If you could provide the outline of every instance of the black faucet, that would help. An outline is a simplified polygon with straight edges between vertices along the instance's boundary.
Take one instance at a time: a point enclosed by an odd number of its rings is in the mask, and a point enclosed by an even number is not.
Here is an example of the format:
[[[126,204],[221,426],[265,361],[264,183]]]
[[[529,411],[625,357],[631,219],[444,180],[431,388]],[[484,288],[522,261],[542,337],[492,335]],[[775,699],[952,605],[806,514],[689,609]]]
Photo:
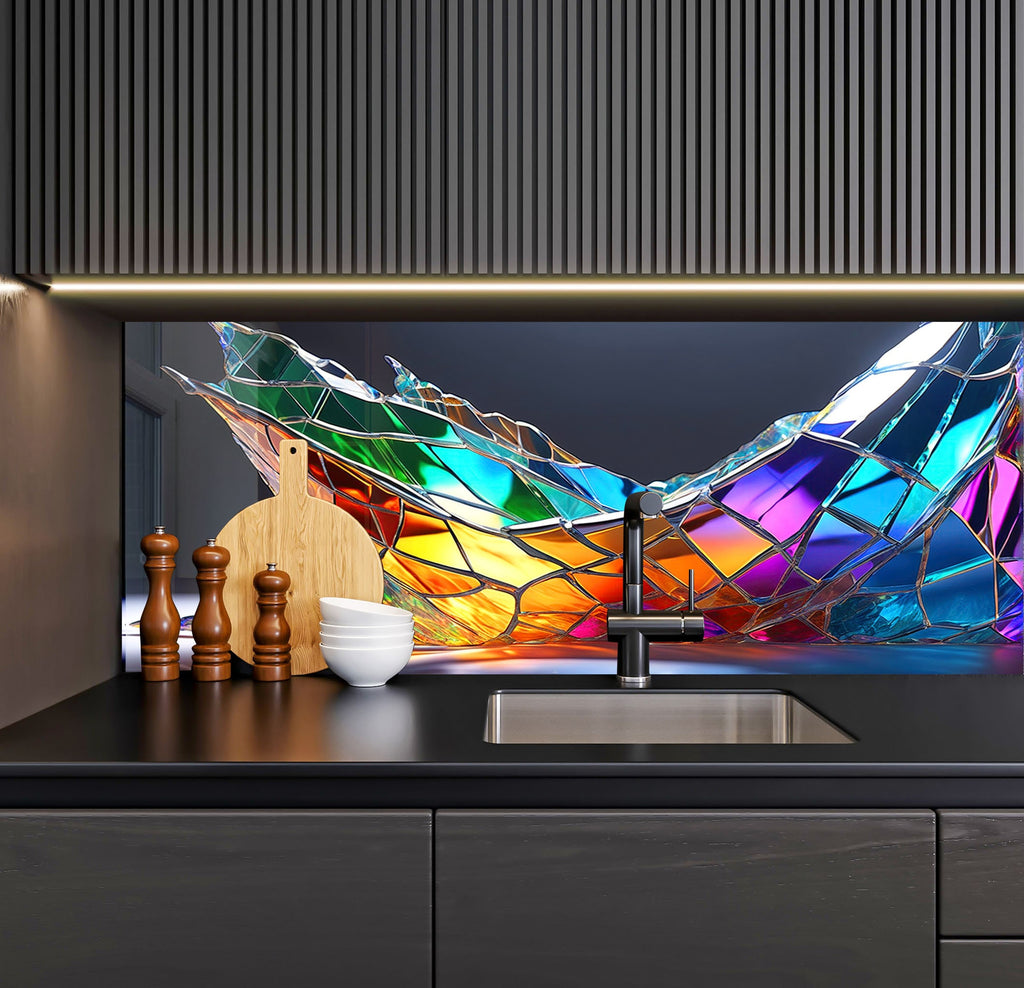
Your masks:
[[[656,516],[662,511],[662,497],[656,492],[647,490],[629,495],[625,503],[623,523],[623,609],[607,611],[607,638],[618,642],[618,683],[625,687],[643,688],[650,685],[649,656],[649,641],[699,641],[704,639],[704,617],[694,606],[693,570],[689,570],[688,607],[686,613],[643,610],[643,518]]]

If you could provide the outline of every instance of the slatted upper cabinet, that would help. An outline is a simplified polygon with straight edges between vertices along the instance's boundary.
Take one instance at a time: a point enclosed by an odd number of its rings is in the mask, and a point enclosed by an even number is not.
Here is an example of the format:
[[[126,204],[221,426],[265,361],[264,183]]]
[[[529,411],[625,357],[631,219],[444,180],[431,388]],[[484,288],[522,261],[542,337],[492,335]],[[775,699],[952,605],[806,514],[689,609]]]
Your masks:
[[[1017,0],[907,0],[898,4],[819,0],[749,3],[738,0],[507,0],[160,0],[17,0],[0,5],[0,37],[12,36],[15,271],[41,274],[781,274],[1024,273],[1024,16]]]

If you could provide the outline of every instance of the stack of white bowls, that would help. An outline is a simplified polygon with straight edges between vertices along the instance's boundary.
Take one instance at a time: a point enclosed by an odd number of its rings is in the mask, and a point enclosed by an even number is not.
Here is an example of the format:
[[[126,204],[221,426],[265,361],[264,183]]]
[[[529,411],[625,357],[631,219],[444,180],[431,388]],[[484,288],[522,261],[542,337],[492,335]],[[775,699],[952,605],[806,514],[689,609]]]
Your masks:
[[[412,655],[414,626],[411,613],[399,607],[346,598],[325,597],[320,599],[321,618],[320,627],[321,652],[326,663],[333,672],[352,686],[365,687],[381,686],[405,667]]]

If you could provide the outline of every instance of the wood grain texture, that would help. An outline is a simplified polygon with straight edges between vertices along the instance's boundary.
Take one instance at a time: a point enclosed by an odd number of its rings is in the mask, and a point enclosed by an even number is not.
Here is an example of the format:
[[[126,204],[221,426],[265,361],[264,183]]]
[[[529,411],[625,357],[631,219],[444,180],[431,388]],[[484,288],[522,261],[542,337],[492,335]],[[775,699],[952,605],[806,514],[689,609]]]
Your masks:
[[[943,988],[1019,988],[1024,982],[1024,940],[945,940],[940,943],[940,983]]]
[[[934,815],[928,812],[694,812],[676,811],[617,812],[595,811],[562,812],[439,811],[436,816],[436,964],[438,988],[578,986],[582,988],[683,985],[689,988],[745,986],[890,986],[894,988],[933,988],[935,981],[934,876]]]
[[[291,576],[286,617],[291,629],[291,672],[297,676],[326,668],[319,649],[320,596],[338,596],[380,602],[383,595],[383,571],[373,542],[354,518],[331,503],[310,496],[307,489],[307,442],[298,440],[281,444],[279,494],[247,507],[228,522],[217,537],[217,543],[230,551],[231,559],[223,594],[231,621],[231,650],[251,665],[253,658],[253,632],[258,616],[252,579],[272,562]]]
[[[290,645],[290,627],[283,613],[287,604],[287,593],[291,584],[290,576],[271,563],[268,568],[254,576],[253,586],[256,593],[259,616],[253,631],[253,678],[258,681],[273,682],[286,680],[291,676]]]
[[[943,936],[1024,937],[1024,811],[976,811],[944,811],[939,814],[940,890],[940,929]]]
[[[250,988],[332,984],[385,988],[427,988],[431,982],[431,821],[429,811],[70,812],[48,811],[0,813],[0,953],[4,984],[29,988],[103,985],[107,988],[180,988],[185,985],[244,985]]]
[[[161,526],[141,540],[141,548],[146,557],[145,568],[150,588],[140,620],[140,631],[142,674],[147,681],[164,681],[177,679],[180,673],[178,640],[181,626],[180,616],[172,597],[173,574],[176,567],[175,556],[179,548],[179,540]]]
[[[192,674],[195,679],[206,682],[222,681],[230,678],[230,621],[223,599],[223,586],[226,579],[226,569],[230,562],[230,552],[210,539],[206,544],[195,549],[192,555],[200,599],[193,617],[191,629],[194,641],[192,653]]]

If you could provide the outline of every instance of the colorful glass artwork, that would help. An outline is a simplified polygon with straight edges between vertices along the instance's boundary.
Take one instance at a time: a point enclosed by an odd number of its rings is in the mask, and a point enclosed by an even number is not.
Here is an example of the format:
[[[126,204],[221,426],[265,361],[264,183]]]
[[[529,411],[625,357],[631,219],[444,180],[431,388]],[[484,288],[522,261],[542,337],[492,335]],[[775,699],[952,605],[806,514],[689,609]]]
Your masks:
[[[692,567],[709,637],[732,642],[1017,642],[1022,640],[1022,499],[1021,454],[1022,322],[931,322],[923,325],[837,393],[821,411],[790,415],[700,475],[679,475],[651,486],[664,494],[665,516],[645,523],[646,607],[684,608],[687,572]],[[415,613],[418,642],[449,647],[591,641],[605,638],[605,609],[621,603],[621,511],[625,497],[641,484],[570,455],[535,427],[487,412],[420,379],[392,358],[396,393],[385,396],[338,364],[305,352],[288,338],[230,323],[215,323],[225,358],[225,378],[217,384],[199,383],[167,369],[187,392],[202,396],[224,420],[267,484],[276,491],[278,447],[292,436],[309,440],[309,491],[355,514],[379,548],[386,577],[386,599]]]

